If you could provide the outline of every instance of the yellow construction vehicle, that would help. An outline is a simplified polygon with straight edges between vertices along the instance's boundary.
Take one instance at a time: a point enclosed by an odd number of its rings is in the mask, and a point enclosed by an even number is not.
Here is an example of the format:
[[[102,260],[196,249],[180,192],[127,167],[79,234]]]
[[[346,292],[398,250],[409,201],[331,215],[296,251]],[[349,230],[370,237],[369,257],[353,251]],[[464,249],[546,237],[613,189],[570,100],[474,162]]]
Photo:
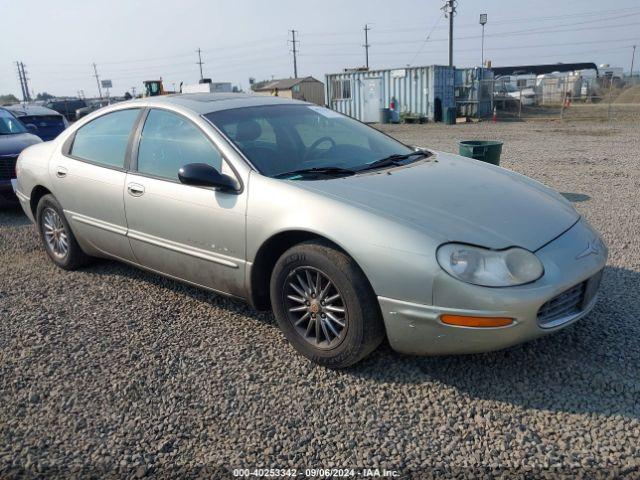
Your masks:
[[[143,82],[145,90],[144,97],[156,96],[165,95],[169,93],[164,90],[162,79],[158,80],[148,80]]]

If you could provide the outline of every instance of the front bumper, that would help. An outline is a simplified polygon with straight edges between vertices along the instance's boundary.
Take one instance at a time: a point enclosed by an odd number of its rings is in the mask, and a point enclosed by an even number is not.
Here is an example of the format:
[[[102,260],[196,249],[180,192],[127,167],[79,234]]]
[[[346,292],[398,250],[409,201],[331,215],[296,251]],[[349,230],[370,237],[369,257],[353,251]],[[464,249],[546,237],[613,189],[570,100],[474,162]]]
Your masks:
[[[434,280],[433,305],[424,305],[383,297],[378,297],[389,341],[392,347],[399,352],[423,355],[441,355],[485,352],[504,348],[543,336],[568,326],[586,315],[593,309],[598,295],[593,296],[577,310],[553,322],[544,324],[537,318],[540,307],[550,300],[597,275],[606,265],[607,251],[599,236],[583,219],[565,233],[536,252],[545,269],[545,275],[535,282],[517,287],[496,288],[482,287],[464,283],[441,271]],[[446,324],[441,321],[441,316],[447,314],[484,317],[507,317],[515,319],[512,324],[502,327],[483,328],[463,327]],[[594,250],[586,247],[595,243],[600,246]]]

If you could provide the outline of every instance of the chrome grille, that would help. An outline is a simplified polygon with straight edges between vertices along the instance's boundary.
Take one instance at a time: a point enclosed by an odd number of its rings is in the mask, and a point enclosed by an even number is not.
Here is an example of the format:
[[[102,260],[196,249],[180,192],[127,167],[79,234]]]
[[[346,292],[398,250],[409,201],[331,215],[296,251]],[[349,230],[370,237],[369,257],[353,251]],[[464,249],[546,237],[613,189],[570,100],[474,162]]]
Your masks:
[[[0,180],[8,180],[16,177],[15,169],[18,156],[4,156],[0,155]]]
[[[541,306],[538,312],[538,322],[542,327],[547,326],[553,322],[558,320],[578,313],[582,310],[582,306],[587,282],[585,281],[565,291],[547,302]]]

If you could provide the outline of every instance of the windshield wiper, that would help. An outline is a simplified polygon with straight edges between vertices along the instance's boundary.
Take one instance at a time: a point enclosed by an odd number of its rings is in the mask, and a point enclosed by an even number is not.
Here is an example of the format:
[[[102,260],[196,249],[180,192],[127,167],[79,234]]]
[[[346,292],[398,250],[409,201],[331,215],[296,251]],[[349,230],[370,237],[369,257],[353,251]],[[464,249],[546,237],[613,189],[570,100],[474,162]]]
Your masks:
[[[283,178],[290,177],[298,175],[302,176],[305,175],[315,175],[340,176],[348,176],[352,175],[356,173],[354,170],[337,167],[328,166],[330,167],[319,167],[300,169],[281,173],[274,176],[274,178]]]
[[[415,156],[426,157],[430,155],[430,152],[424,150],[420,150],[406,154],[393,154],[365,165],[365,166],[356,170],[359,171],[370,170],[379,168],[383,168],[389,166],[398,166],[403,164],[401,162]]]

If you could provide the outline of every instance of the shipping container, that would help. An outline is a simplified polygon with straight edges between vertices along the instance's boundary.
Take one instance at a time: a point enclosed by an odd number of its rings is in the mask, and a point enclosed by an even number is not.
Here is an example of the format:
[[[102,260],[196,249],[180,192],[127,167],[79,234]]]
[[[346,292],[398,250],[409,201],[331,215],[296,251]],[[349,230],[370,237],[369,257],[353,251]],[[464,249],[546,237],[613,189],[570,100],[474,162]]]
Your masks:
[[[382,108],[389,108],[394,97],[401,118],[424,118],[433,121],[444,121],[444,113],[448,107],[455,107],[454,86],[454,67],[442,66],[425,66],[378,70],[358,70],[326,75],[325,89],[328,107],[364,122],[380,122]]]

